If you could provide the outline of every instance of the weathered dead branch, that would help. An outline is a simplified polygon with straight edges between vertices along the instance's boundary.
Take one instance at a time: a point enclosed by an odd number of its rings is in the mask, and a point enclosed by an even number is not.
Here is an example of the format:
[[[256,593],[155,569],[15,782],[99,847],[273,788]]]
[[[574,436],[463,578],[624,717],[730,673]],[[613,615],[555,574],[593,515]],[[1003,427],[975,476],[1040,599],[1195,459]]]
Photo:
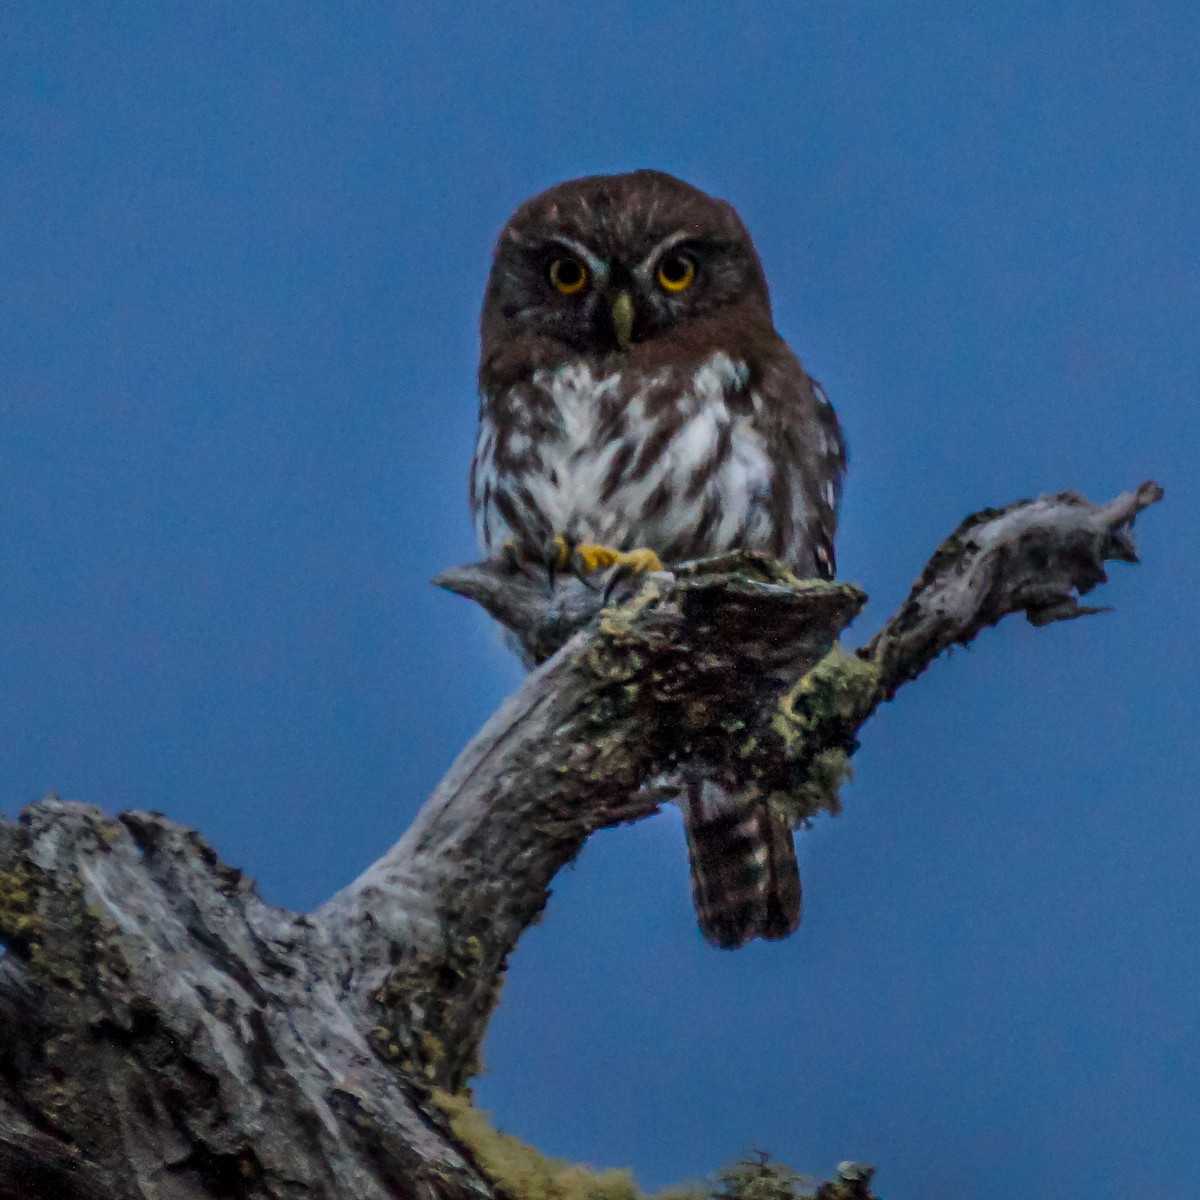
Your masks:
[[[1161,497],[1161,488],[1149,484],[1100,507],[1069,492],[975,515],[941,545],[901,609],[857,655],[833,647],[866,598],[853,586],[797,580],[774,562],[748,555],[697,563],[647,579],[628,603],[600,610],[599,596],[570,579],[555,588],[487,563],[446,573],[441,584],[481,602],[542,663],[467,748],[396,847],[313,915],[303,916],[270,907],[195,834],[155,814],[132,812],[111,820],[94,808],[51,799],[29,806],[18,820],[0,826],[0,1145],[0,1197],[325,1198],[488,1196],[491,1186],[428,1098],[433,1086],[455,1090],[469,1077],[510,951],[545,904],[549,883],[593,830],[650,814],[670,792],[670,775],[685,761],[771,797],[800,822],[837,805],[837,787],[863,721],[943,650],[1015,611],[1039,625],[1089,612],[1076,599],[1103,580],[1106,560],[1136,561],[1130,529],[1137,513]]]

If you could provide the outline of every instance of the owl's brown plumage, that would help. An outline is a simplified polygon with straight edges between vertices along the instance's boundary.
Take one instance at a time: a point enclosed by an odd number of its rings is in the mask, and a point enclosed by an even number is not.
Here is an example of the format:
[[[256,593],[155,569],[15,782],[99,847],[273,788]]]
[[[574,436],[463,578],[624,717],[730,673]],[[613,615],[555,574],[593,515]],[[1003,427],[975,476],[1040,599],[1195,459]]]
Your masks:
[[[561,183],[520,206],[500,236],[483,306],[479,438],[471,472],[470,497],[480,541],[489,554],[514,541],[533,557],[551,558],[555,536],[627,550],[649,547],[667,564],[735,549],[761,550],[787,561],[800,576],[833,577],[833,538],[845,458],[839,425],[827,398],[774,329],[766,281],[751,238],[732,206],[662,172],[639,171]],[[698,918],[706,937],[719,946],[736,947],[756,936],[785,937],[800,919],[800,889],[790,829],[768,808],[693,778],[682,801]]]

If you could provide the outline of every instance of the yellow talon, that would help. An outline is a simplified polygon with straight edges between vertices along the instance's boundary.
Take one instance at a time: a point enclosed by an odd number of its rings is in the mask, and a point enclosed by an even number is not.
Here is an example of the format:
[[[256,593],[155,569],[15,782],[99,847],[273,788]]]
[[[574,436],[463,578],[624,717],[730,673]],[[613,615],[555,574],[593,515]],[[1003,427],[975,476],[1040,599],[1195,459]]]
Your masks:
[[[664,567],[658,555],[651,549],[644,547],[639,547],[622,555],[620,561],[630,570],[636,573],[643,573],[663,571]]]
[[[554,571],[560,572],[566,569],[571,562],[572,548],[570,544],[564,536],[560,534],[553,537],[553,546],[554,556],[552,564]]]
[[[552,588],[557,575],[569,573],[581,578],[598,572],[612,570],[608,588],[614,587],[618,579],[663,570],[663,565],[658,555],[648,548],[637,548],[626,552],[595,543],[574,543],[562,535],[555,535],[542,549],[534,550],[517,539],[506,540],[500,547],[499,556],[511,571],[529,574],[527,567],[534,563],[545,568]]]
[[[581,543],[575,547],[575,559],[582,573],[593,573],[597,571],[614,567],[621,567],[630,572],[638,574],[653,571],[660,571],[664,568],[656,552],[647,548],[637,548],[626,553],[606,546],[590,543]]]

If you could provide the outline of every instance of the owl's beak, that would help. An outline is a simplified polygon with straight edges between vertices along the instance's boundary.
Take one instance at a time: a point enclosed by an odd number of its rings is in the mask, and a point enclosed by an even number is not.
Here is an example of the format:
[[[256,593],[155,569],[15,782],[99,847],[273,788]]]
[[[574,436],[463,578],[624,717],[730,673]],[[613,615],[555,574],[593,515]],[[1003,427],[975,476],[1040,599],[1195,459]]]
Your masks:
[[[623,350],[628,349],[631,339],[634,316],[633,304],[629,292],[622,290],[610,298],[613,327],[619,347]]]

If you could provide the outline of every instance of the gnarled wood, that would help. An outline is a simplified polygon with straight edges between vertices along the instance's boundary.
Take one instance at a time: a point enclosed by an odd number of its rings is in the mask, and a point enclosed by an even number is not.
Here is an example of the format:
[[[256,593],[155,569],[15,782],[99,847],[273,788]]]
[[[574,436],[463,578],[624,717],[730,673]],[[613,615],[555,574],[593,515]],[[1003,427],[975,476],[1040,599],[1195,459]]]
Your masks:
[[[970,517],[939,549],[901,608],[857,655],[831,648],[866,597],[853,586],[796,580],[778,564],[749,555],[709,561],[647,578],[628,603],[600,610],[599,595],[568,579],[555,588],[486,563],[446,573],[443,584],[488,606],[541,665],[467,748],[399,843],[360,878],[309,917],[270,907],[195,834],[156,814],[130,812],[111,820],[94,808],[47,798],[0,830],[0,1193],[5,1198],[360,1198],[489,1196],[490,1185],[428,1098],[433,1085],[453,1089],[468,1079],[510,951],[543,907],[551,879],[596,829],[645,816],[670,795],[671,775],[686,761],[767,795],[801,821],[837,805],[837,784],[860,727],[878,706],[943,650],[1015,611],[1039,625],[1089,612],[1075,599],[1103,580],[1105,560],[1137,561],[1129,528],[1162,489],[1150,484],[1098,507],[1069,492]]]

